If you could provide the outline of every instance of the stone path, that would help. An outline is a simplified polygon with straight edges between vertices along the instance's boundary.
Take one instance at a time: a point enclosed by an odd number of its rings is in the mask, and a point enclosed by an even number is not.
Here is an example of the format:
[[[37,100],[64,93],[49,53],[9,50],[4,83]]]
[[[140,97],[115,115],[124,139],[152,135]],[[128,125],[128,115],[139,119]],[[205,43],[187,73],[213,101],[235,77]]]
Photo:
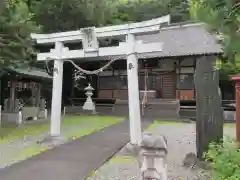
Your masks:
[[[168,180],[204,180],[206,179],[203,175],[202,171],[198,169],[188,169],[182,166],[183,160],[188,153],[196,151],[195,138],[196,135],[195,130],[195,123],[189,124],[159,124],[149,130],[151,132],[158,134],[165,135],[167,139],[168,143],[168,151],[169,149],[168,158]],[[89,180],[138,180],[138,176],[139,170],[135,155],[134,157],[125,146],[122,150],[107,163],[99,169],[96,172],[93,176],[87,179]],[[225,127],[225,134],[232,136],[234,136],[234,128],[230,127]]]
[[[34,180],[52,179],[63,180],[83,180],[89,176],[94,170],[98,168],[108,159],[115,153],[121,149],[129,140],[129,122],[127,121],[122,122],[122,123],[106,128],[102,130],[83,137],[71,142],[67,143],[38,155],[22,162],[14,164],[11,166],[0,170],[0,179],[9,180],[30,179],[34,178]],[[150,123],[145,120],[144,127],[145,127]]]

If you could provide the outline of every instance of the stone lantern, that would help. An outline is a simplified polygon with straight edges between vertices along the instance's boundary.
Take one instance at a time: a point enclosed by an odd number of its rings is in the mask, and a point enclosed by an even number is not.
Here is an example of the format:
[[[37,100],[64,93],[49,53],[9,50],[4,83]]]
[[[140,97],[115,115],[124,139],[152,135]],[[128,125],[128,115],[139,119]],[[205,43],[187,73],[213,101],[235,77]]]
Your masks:
[[[165,137],[160,135],[155,135],[148,133],[147,133],[143,135],[143,139],[141,143],[140,144],[140,151],[139,155],[140,157],[140,180],[147,180],[151,179],[158,180],[167,180],[167,164],[166,160],[167,152],[167,142]]]
[[[240,142],[240,75],[236,75],[232,77],[232,80],[235,81],[235,92],[236,106],[235,104],[236,110],[236,133],[237,141]]]
[[[88,83],[88,88],[87,86],[84,90],[87,92],[85,93],[87,97],[86,101],[83,106],[83,110],[85,110],[92,111],[93,113],[97,112],[95,110],[95,106],[94,101],[93,103],[91,96],[92,98],[94,88],[89,84]]]

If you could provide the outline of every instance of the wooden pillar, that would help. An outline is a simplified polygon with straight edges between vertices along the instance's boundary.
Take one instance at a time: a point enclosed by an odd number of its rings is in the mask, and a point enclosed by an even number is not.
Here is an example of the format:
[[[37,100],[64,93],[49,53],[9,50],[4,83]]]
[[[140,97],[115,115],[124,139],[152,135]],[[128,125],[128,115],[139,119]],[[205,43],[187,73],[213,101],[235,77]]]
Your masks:
[[[14,111],[15,107],[16,93],[16,82],[15,81],[11,81],[10,84],[10,91],[9,104],[8,105],[9,109],[11,112]]]
[[[64,105],[68,105],[68,100],[72,95],[74,83],[73,82],[74,68],[72,64],[68,62],[65,62],[63,66],[63,83],[62,96],[63,98],[62,103],[63,107]]]
[[[1,82],[0,80],[1,84],[1,96],[0,94],[1,100],[1,105],[3,106],[4,105],[5,97],[6,91],[5,93],[5,88],[8,87],[8,81],[6,77],[7,76],[3,76],[2,78],[1,76]]]
[[[236,138],[238,143],[240,143],[240,75],[232,77],[232,80],[235,81],[235,93],[236,95],[235,94],[236,98],[235,96],[236,100]]]
[[[36,91],[37,89],[35,87],[35,83],[32,82],[31,89],[32,87],[31,92],[31,96],[32,106],[36,106]]]
[[[10,98],[13,102],[15,99],[15,94],[16,86],[16,82],[13,82],[13,80],[10,84]]]
[[[2,107],[4,103],[3,98],[3,91],[4,93],[3,88],[3,84],[2,86],[3,82],[2,84],[2,79],[0,79],[0,104]],[[3,78],[3,77],[4,76],[0,77]]]
[[[37,107],[40,107],[41,93],[41,88],[42,88],[40,83],[37,84],[37,89],[36,102]]]

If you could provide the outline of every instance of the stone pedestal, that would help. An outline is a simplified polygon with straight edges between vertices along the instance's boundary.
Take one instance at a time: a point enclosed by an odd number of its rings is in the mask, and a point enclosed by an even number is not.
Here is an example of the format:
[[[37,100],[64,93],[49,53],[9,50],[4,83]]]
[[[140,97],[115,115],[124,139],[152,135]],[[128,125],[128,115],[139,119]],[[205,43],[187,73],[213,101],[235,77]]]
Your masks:
[[[151,133],[145,133],[147,134],[143,134],[143,140],[140,145],[140,152],[139,156],[140,160],[140,180],[148,180],[152,179],[157,180],[167,180],[167,164],[166,160],[167,152],[167,142],[165,137],[164,136],[149,134]]]

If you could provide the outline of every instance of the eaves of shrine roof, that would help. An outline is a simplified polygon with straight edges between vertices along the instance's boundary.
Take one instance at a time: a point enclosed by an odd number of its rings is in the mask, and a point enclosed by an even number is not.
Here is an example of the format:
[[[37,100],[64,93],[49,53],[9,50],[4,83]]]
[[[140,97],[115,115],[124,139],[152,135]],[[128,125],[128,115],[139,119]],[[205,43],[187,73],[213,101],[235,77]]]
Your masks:
[[[11,71],[23,76],[26,76],[34,78],[45,79],[52,79],[52,76],[48,75],[44,70],[36,68],[13,68],[15,69],[11,68],[7,68],[8,71]]]

